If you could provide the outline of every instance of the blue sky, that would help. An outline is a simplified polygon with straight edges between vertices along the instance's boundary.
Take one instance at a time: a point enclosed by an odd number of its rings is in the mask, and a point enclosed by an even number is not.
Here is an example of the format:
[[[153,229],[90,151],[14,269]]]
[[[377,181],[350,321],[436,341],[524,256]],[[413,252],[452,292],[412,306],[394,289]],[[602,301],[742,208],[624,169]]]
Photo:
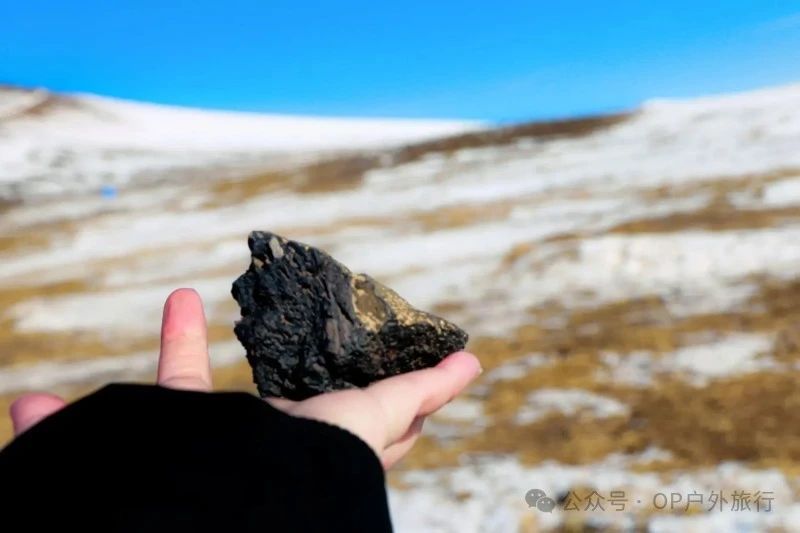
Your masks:
[[[0,4],[0,81],[65,91],[91,92],[146,101],[224,109],[331,115],[479,118],[503,122],[627,109],[651,97],[680,97],[741,90],[800,80],[800,2],[738,1],[713,2],[681,1],[449,1],[357,2],[348,0],[313,2],[274,0],[172,1],[27,0]]]

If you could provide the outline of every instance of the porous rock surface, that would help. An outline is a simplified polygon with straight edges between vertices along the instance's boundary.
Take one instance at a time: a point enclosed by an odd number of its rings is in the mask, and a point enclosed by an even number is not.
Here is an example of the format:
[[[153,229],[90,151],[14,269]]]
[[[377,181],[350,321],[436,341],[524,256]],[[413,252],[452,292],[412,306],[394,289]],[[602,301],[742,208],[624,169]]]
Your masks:
[[[245,349],[260,395],[300,400],[328,391],[365,386],[382,378],[432,366],[449,354],[464,348],[469,336],[458,327],[437,316],[415,309],[395,292],[365,274],[356,274],[321,250],[268,232],[251,232],[248,240],[251,256],[251,266],[233,283],[232,294],[241,309],[241,319],[235,324],[235,334]]]

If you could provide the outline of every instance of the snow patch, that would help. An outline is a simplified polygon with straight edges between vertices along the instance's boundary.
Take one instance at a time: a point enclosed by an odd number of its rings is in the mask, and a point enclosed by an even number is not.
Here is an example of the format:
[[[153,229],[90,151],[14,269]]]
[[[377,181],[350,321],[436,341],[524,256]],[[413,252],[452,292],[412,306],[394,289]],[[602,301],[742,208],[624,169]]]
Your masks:
[[[399,533],[482,533],[488,531],[518,531],[523,524],[534,530],[547,530],[561,526],[581,512],[564,510],[561,504],[551,514],[529,508],[525,501],[525,493],[537,487],[555,500],[575,487],[592,487],[607,499],[612,491],[624,491],[625,507],[622,512],[605,502],[604,509],[581,514],[583,518],[603,526],[633,530],[635,525],[634,512],[647,510],[657,494],[679,494],[685,500],[689,493],[698,493],[708,499],[712,491],[723,492],[728,501],[727,510],[708,512],[693,516],[684,514],[677,508],[670,516],[656,515],[652,522],[664,533],[682,533],[686,531],[723,531],[735,533],[747,533],[775,528],[796,531],[795,519],[800,513],[800,505],[794,503],[794,484],[776,469],[752,469],[736,463],[726,463],[714,468],[663,476],[653,473],[634,473],[628,469],[642,458],[635,456],[612,456],[599,463],[577,466],[549,462],[527,468],[514,458],[498,456],[476,458],[457,468],[408,472],[402,476],[403,484],[409,488],[389,490],[389,500],[393,523]],[[772,511],[730,511],[733,491],[770,493]]]
[[[622,354],[611,352],[602,352],[601,359],[605,368],[599,372],[598,378],[616,383],[644,388],[652,386],[659,375],[668,375],[680,377],[695,386],[701,387],[707,385],[712,380],[765,370],[776,371],[783,367],[767,356],[772,348],[773,339],[771,335],[757,334],[731,334],[711,342],[689,345],[670,353],[656,354],[645,351],[638,351]]]
[[[800,177],[784,180],[769,184],[765,188],[763,194],[763,203],[769,206],[775,206],[800,205]]]
[[[45,362],[0,369],[0,394],[29,391],[51,390],[55,388],[86,383],[128,381],[141,378],[157,369],[157,352],[138,352],[130,355],[105,356],[88,359],[78,359],[61,362]],[[234,341],[211,344],[209,348],[213,367],[227,366],[245,360],[241,346]]]
[[[559,413],[566,416],[573,416],[578,414],[590,416],[596,418],[605,418],[625,415],[629,410],[628,406],[612,398],[603,396],[580,389],[540,389],[528,395],[525,406],[519,410],[515,417],[515,422],[520,425],[529,424],[541,419],[552,413]]]

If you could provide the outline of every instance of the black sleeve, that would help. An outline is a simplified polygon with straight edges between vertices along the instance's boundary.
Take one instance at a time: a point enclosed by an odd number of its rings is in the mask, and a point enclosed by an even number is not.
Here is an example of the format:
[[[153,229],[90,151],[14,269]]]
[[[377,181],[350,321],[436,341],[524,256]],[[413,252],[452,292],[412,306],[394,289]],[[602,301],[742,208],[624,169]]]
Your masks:
[[[376,454],[359,438],[345,430],[320,422],[289,416],[247,393],[209,393],[172,390],[156,386],[115,383],[83,398],[41,422],[10,443],[0,454],[0,530],[13,531],[197,532],[202,531],[278,533],[283,532],[391,532],[383,469]]]

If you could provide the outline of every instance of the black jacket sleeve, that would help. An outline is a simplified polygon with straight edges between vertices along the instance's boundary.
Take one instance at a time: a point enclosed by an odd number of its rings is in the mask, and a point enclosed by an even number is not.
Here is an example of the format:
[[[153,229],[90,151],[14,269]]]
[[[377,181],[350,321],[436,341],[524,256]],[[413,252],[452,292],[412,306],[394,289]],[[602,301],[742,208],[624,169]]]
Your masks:
[[[150,385],[112,384],[84,397],[25,432],[0,452],[0,531],[194,532],[202,531],[275,533],[286,532],[391,532],[383,469],[376,454],[359,438],[345,430],[321,422],[292,417],[247,393],[208,393],[172,390]]]

